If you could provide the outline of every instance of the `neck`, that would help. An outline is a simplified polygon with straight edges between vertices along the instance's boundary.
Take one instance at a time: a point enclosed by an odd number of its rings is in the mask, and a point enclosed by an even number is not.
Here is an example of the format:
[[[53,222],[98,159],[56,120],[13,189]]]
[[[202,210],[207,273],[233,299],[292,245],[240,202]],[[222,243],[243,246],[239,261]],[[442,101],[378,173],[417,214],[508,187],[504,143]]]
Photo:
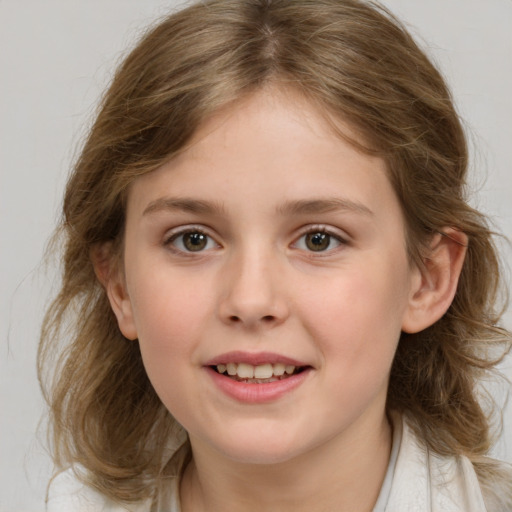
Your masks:
[[[376,424],[362,424],[316,448],[291,460],[275,464],[247,464],[234,461],[201,449],[192,439],[193,459],[186,469],[181,486],[182,512],[202,511],[217,512],[276,510],[283,512],[292,511],[296,512],[318,510],[354,511],[371,512],[379,494],[389,461],[391,446],[391,429],[385,416]]]

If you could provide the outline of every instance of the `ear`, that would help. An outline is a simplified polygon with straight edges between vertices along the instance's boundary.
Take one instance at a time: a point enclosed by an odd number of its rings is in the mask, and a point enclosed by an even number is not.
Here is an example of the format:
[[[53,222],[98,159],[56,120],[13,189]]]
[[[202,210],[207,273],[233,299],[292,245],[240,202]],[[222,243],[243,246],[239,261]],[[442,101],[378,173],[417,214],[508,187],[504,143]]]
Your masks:
[[[127,291],[126,282],[123,269],[112,243],[111,242],[95,245],[90,252],[90,256],[94,269],[97,278],[104,288],[107,294],[112,309],[117,319],[119,327],[123,335],[130,340],[134,340],[138,337],[135,325],[131,302]]]
[[[450,228],[446,228],[434,236],[431,241],[428,253],[423,261],[423,268],[416,268],[408,306],[403,320],[402,331],[409,333],[416,333],[432,325],[444,315],[450,306],[455,295],[467,248],[468,238],[463,232]]]

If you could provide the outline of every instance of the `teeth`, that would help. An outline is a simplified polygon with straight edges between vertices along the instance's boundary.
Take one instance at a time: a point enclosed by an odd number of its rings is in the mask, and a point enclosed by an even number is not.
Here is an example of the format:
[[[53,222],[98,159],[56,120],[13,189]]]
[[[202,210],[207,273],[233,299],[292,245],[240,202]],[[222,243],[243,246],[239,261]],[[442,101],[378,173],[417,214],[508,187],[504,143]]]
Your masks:
[[[285,365],[280,363],[273,365],[273,371],[274,375],[278,376],[282,376],[285,372]]]
[[[262,380],[268,379],[277,380],[273,377],[281,377],[286,373],[287,375],[291,375],[295,372],[296,367],[292,365],[285,365],[280,363],[272,364],[269,363],[256,366],[244,363],[229,363],[216,365],[217,371],[222,374],[227,372],[228,375],[233,377],[236,376],[241,379],[251,379],[255,380],[264,379]]]
[[[238,377],[242,378],[243,379],[250,379],[254,378],[254,373],[255,367],[251,365],[243,363],[239,363],[241,364],[238,364],[237,373]]]
[[[295,368],[295,367],[291,365],[287,365],[285,368],[285,372],[289,375],[290,375],[294,372]]]
[[[265,365],[256,366],[254,369],[254,378],[259,379],[268,379],[272,377],[273,373],[273,368],[271,364],[263,364]]]

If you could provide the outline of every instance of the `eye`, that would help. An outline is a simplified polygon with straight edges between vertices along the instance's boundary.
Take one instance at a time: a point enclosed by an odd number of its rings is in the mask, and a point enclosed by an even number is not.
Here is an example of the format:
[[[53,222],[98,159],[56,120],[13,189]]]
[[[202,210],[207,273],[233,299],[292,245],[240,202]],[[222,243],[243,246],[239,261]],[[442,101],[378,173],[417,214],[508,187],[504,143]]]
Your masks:
[[[341,237],[337,236],[322,229],[316,229],[303,234],[294,245],[296,248],[312,252],[324,252],[335,249],[345,243]]]
[[[198,229],[190,229],[188,230],[179,232],[174,234],[167,240],[165,244],[180,252],[200,252],[218,247],[218,245],[210,236]]]

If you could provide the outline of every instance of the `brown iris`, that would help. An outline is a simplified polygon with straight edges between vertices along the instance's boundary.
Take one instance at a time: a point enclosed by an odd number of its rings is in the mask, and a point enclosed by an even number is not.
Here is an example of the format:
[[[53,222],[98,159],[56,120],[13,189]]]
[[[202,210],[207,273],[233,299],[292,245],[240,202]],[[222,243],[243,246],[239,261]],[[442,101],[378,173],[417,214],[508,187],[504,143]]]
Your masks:
[[[307,234],[305,238],[305,242],[308,249],[312,251],[316,251],[316,252],[325,250],[329,247],[330,243],[331,236],[329,234],[322,232],[313,232]]]
[[[183,243],[187,250],[192,252],[196,251],[200,251],[204,249],[207,245],[208,239],[207,235],[199,232],[190,232],[183,234]]]

